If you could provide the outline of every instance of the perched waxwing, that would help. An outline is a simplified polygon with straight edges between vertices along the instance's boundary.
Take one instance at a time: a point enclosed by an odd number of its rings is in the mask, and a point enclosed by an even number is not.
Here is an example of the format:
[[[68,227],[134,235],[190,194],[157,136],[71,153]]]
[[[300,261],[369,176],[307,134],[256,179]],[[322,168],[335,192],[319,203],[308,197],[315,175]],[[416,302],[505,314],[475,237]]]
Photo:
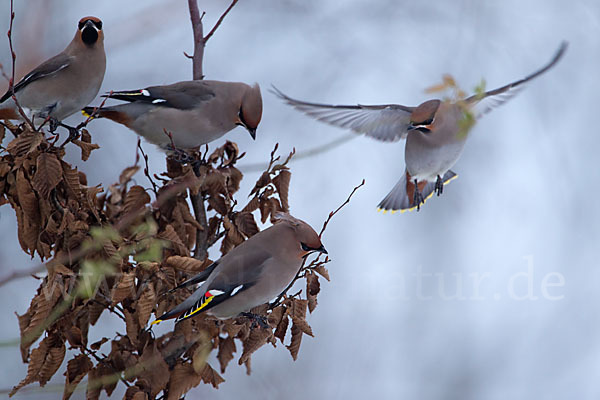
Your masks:
[[[557,63],[567,49],[567,43],[563,42],[551,61],[541,69],[526,77],[497,89],[477,94],[455,102],[438,100],[429,100],[416,107],[409,107],[395,104],[377,105],[331,105],[306,102],[292,99],[274,87],[274,93],[291,106],[318,120],[363,134],[384,142],[394,142],[406,137],[405,154],[406,171],[392,190],[378,205],[378,210],[389,211],[418,209],[435,192],[440,196],[444,185],[457,176],[451,169],[458,160],[463,150],[469,129],[477,119],[495,107],[507,101],[523,88],[523,84],[547,71]]]
[[[221,319],[235,317],[255,307],[266,303],[275,298],[284,291],[298,273],[304,258],[313,251],[327,253],[317,233],[308,224],[285,213],[278,213],[276,224],[256,234],[210,265],[207,269],[173,289],[172,291],[197,283],[204,282],[191,296],[171,310],[155,320],[152,324],[177,317],[177,322],[203,312]]]
[[[241,126],[247,129],[254,140],[262,114],[262,99],[259,85],[250,86],[244,83],[203,80],[185,81],[165,86],[154,86],[139,90],[112,92],[108,97],[129,102],[124,104],[98,109],[94,116],[107,118],[126,126],[148,141],[165,149],[171,148],[173,143],[177,149],[192,149],[217,139],[237,126]],[[84,114],[90,115],[94,112],[94,107],[85,107]]]
[[[104,37],[102,29],[102,21],[95,17],[89,16],[81,19],[78,24],[78,28],[74,38],[64,51],[46,61],[24,76],[14,87],[14,94],[20,106],[25,110],[29,110],[34,123],[39,119],[53,118],[55,122],[59,122],[80,110],[94,99],[98,93],[104,77],[106,65],[106,58],[104,48]],[[20,119],[15,103],[11,100],[5,104],[5,108],[0,108],[0,119]],[[12,97],[13,93],[10,89],[0,99],[1,104]]]

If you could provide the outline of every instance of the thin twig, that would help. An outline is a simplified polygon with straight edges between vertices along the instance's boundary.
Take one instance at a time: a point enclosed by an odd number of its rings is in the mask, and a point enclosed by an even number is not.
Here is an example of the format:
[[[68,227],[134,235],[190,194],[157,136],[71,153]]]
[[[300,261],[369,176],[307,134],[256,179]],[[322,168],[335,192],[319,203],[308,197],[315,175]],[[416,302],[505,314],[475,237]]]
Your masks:
[[[194,42],[194,51],[192,57],[191,57],[193,65],[193,80],[199,80],[203,79],[203,60],[205,41],[203,34],[203,29],[202,18],[200,15],[198,7],[197,0],[188,0],[189,9],[193,32]]]
[[[141,153],[145,163],[144,172],[145,175],[152,185],[155,196],[156,197],[158,193],[158,189],[156,184],[150,175],[149,170],[149,159],[148,155],[144,152],[142,147],[141,144],[141,138],[138,137],[137,146],[137,148]],[[137,164],[139,155],[136,150],[136,166]]]
[[[321,145],[302,151],[297,152],[294,156],[292,162],[295,162],[302,159],[312,157],[332,150],[358,137],[358,135],[354,134],[349,134],[341,137],[325,144]],[[259,172],[265,169],[265,163],[252,163],[250,164],[242,165],[237,168],[243,173],[250,172]]]
[[[222,22],[226,16],[228,14],[238,1],[239,0],[233,0],[231,4],[230,5],[221,16],[217,21],[213,28],[210,31],[204,38],[204,44],[207,44],[206,43],[215,32]]]
[[[287,292],[295,283],[299,279],[303,276],[302,274],[305,269],[310,268],[310,266],[314,264],[321,265],[329,262],[330,261],[328,256],[325,257],[325,260],[320,262],[319,259],[321,257],[321,253],[319,253],[316,259],[314,259],[308,267],[305,267],[308,257],[305,257],[295,277],[279,296],[275,300],[274,302],[269,305],[269,309],[272,309],[276,307],[281,303],[281,299],[285,296]],[[357,190],[365,184],[364,178],[361,183],[354,188],[346,200],[335,210],[330,212],[327,219],[325,221],[321,230],[319,234],[320,239],[325,230],[329,222],[335,214],[337,214],[343,207],[349,203],[352,197]]]
[[[352,190],[352,191],[344,203],[343,203],[334,211],[330,212],[328,217],[324,223],[322,228],[319,234],[319,238],[321,238],[328,224],[332,217],[340,211],[343,207],[349,203],[352,197],[357,190],[365,184],[365,179],[363,179],[361,183]]]
[[[9,29],[7,34],[9,43],[9,47],[11,52],[12,66],[12,76],[9,82],[9,91],[11,92],[11,96],[16,106],[19,113],[32,130],[35,131],[35,128],[32,121],[28,117],[19,103],[15,95],[14,86],[15,81],[16,59],[16,54],[13,48],[12,37],[13,27],[13,23],[15,16],[13,8],[13,0],[10,0],[10,13],[11,13]]]

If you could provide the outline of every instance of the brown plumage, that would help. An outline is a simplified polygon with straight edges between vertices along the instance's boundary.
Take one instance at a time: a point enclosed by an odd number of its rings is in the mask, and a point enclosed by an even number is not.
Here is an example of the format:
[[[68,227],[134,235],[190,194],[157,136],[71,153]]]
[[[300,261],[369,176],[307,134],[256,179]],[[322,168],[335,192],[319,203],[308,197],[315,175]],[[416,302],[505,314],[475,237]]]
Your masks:
[[[204,282],[189,298],[157,319],[154,323],[173,318],[186,319],[200,312],[205,312],[218,318],[225,319],[234,317],[243,312],[267,302],[278,296],[295,277],[301,266],[304,257],[314,251],[327,253],[318,235],[310,225],[288,214],[278,213],[276,224],[251,237],[215,262],[204,271],[180,285],[174,290],[197,283]]]
[[[245,127],[252,137],[256,138],[256,130],[262,118],[262,100],[259,85],[250,86],[244,83],[203,80],[195,81],[186,81],[164,86],[155,86],[134,90],[113,92],[109,97],[129,103],[106,107],[97,110],[95,116],[107,118],[126,126],[150,142],[166,149],[171,146],[171,139],[178,149],[191,149],[210,142],[219,138],[237,126]],[[85,107],[83,112],[90,115],[94,111],[94,107]],[[165,132],[171,133],[170,139]]]
[[[25,109],[31,111],[33,120],[51,117],[59,121],[77,112],[92,101],[96,96],[102,83],[105,71],[106,61],[103,42],[104,38],[101,21],[95,17],[84,17],[79,21],[77,30],[73,39],[64,51],[41,64],[22,78],[14,87],[14,94],[19,104]],[[13,101],[7,102],[12,96],[12,91],[8,90],[0,99],[0,103],[6,102],[4,107],[0,111],[0,117],[10,119],[19,118],[15,105]]]
[[[372,105],[332,105],[306,102],[290,98],[274,87],[275,94],[288,104],[310,116],[324,122],[386,142],[392,142],[406,138],[405,155],[406,169],[400,180],[392,190],[379,204],[378,209],[385,211],[410,210],[417,209],[435,192],[441,194],[444,185],[457,176],[451,169],[462,154],[469,130],[475,121],[484,114],[513,97],[526,83],[547,71],[557,63],[566,51],[567,43],[563,42],[550,62],[540,69],[524,78],[501,87],[454,102],[435,99],[427,101],[416,107],[412,107],[396,104]]]

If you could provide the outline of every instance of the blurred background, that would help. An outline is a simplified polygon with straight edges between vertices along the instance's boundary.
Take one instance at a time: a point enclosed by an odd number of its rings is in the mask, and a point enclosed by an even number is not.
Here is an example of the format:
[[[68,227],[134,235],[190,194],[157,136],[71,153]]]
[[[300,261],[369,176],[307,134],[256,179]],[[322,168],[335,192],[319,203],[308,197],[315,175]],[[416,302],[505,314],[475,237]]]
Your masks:
[[[364,177],[367,183],[330,223],[323,240],[333,260],[328,266],[332,281],[322,283],[318,309],[308,318],[316,338],[304,337],[297,363],[283,346],[265,346],[253,355],[253,375],[232,363],[219,390],[202,384],[186,398],[302,399],[307,398],[505,399],[558,398],[597,399],[600,395],[600,302],[597,251],[600,229],[598,149],[600,145],[597,126],[600,59],[600,2],[593,0],[418,1],[312,0],[241,0],[207,44],[203,68],[207,79],[258,82],[263,90],[264,112],[255,143],[241,127],[210,146],[233,140],[247,153],[240,166],[265,162],[276,142],[284,155],[294,147],[300,153],[346,137],[349,133],[312,120],[284,105],[267,90],[273,84],[294,98],[337,104],[397,103],[414,106],[431,97],[423,91],[449,72],[465,90],[474,88],[484,77],[490,89],[523,77],[548,62],[563,39],[571,43],[565,57],[555,68],[534,81],[513,100],[479,120],[455,169],[461,177],[445,188],[442,198],[432,198],[420,212],[390,215],[376,212],[376,206],[404,172],[403,143],[387,144],[359,136],[328,152],[292,162],[291,212],[319,229],[325,218]],[[65,47],[74,34],[79,18],[92,14],[104,20],[107,69],[102,91],[130,89],[191,79],[191,62],[182,55],[193,50],[187,2],[157,0],[140,2],[104,1],[29,0],[17,3],[14,27],[18,77]],[[86,163],[80,161],[79,149],[69,146],[68,159],[87,175],[90,184],[110,185],[135,158],[136,135],[122,126],[99,119],[88,127],[100,147]],[[0,288],[0,340],[7,343],[19,336],[15,312],[24,313],[39,283],[27,277]],[[38,263],[22,253],[17,238],[14,211],[7,205],[0,209],[0,274],[4,275]],[[11,388],[27,374],[17,345],[0,346],[0,389]],[[61,396],[64,378],[59,371],[45,390],[33,385],[20,391],[16,399],[51,399]],[[105,312],[97,325],[90,330],[90,342],[125,328]],[[199,2],[207,31],[230,3],[206,0]],[[144,144],[153,174],[164,171],[164,155],[152,145]],[[9,30],[9,3],[0,5],[0,33]],[[0,38],[0,61],[10,71],[8,40]],[[259,173],[247,170],[240,194],[248,193]],[[137,183],[149,185],[140,172]],[[65,122],[78,123],[82,117],[76,116]],[[86,397],[82,389],[73,398]]]

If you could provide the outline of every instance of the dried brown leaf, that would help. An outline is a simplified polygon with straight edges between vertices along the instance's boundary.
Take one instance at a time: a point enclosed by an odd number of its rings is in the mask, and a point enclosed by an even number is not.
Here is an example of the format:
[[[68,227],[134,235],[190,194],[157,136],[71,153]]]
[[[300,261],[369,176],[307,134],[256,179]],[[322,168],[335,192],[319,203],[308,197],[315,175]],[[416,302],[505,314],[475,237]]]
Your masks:
[[[328,271],[323,265],[320,265],[312,269],[320,275],[324,277],[327,281],[330,281],[330,279]]]
[[[42,143],[43,139],[43,135],[40,133],[27,130],[11,141],[7,146],[7,151],[15,157],[27,155],[28,154],[37,148],[38,145]]]
[[[109,339],[105,337],[102,338],[102,339],[98,341],[91,344],[90,347],[91,349],[96,351],[100,349],[102,345],[108,341]]]
[[[271,181],[270,172],[266,171],[261,174],[250,194],[251,195],[255,194],[256,193],[262,188],[268,185]]]
[[[156,302],[156,297],[154,289],[152,284],[148,284],[142,293],[137,303],[136,309],[139,320],[140,327],[145,327],[146,323],[147,323]]]
[[[280,339],[281,343],[283,343],[286,335],[289,324],[289,319],[287,314],[284,314],[281,320],[278,324],[276,329],[274,333],[274,336]]]
[[[167,400],[177,400],[179,399],[192,388],[197,386],[202,381],[202,375],[198,374],[194,371],[193,366],[189,363],[182,364],[179,361],[171,371],[169,383]]]
[[[239,212],[234,215],[234,223],[240,233],[241,232],[245,237],[250,237],[259,232],[259,230],[254,218],[253,214],[248,212]]]
[[[171,256],[166,259],[166,264],[178,270],[190,273],[197,273],[202,271],[211,264],[213,264],[211,260],[207,259],[203,261],[191,257],[175,256]]]
[[[25,378],[17,385],[13,388],[9,394],[9,398],[16,393],[20,389],[26,385],[39,380],[39,373],[44,363],[45,358],[48,353],[50,346],[50,338],[45,338],[36,349],[32,350],[31,355],[28,366],[27,374]]]
[[[172,225],[168,224],[163,231],[158,234],[158,238],[163,239],[169,241],[171,245],[170,248],[174,250],[177,254],[188,257],[190,256],[188,247],[186,246],[176,232]]]
[[[255,328],[251,330],[250,335],[243,342],[243,352],[238,362],[240,366],[247,361],[255,351],[262,347],[273,334],[270,329]]]
[[[124,205],[124,210],[125,214],[127,214],[135,212],[139,212],[140,209],[144,208],[146,204],[150,203],[151,199],[149,195],[146,192],[144,188],[138,185],[133,185],[129,190],[125,198]]]
[[[288,212],[289,210],[288,195],[289,191],[289,187],[291,176],[291,172],[283,168],[276,177],[272,181],[276,188],[280,198],[282,207],[284,212]]]
[[[63,396],[63,400],[68,400],[80,382],[91,369],[94,366],[86,354],[81,354],[76,356],[67,363],[67,368],[64,374],[66,378]]]
[[[75,347],[82,346],[83,344],[83,336],[82,332],[80,328],[76,326],[70,326],[67,331],[66,329],[65,335],[70,345],[70,346]]]
[[[86,129],[82,129],[81,139],[76,139],[71,141],[81,149],[81,157],[83,161],[87,161],[92,151],[100,147],[96,144],[91,143],[91,137],[89,133]]]
[[[211,384],[217,390],[219,385],[225,381],[208,363],[205,363],[203,370],[201,373],[202,381],[207,384]]]
[[[117,304],[127,298],[131,297],[135,295],[135,271],[122,274],[121,278],[119,282],[116,287],[114,287],[111,293],[111,298],[113,305]]]
[[[301,343],[302,339],[302,331],[298,326],[294,324],[292,327],[291,332],[292,336],[290,345],[286,346],[290,353],[294,361],[296,361]]]
[[[158,393],[166,388],[169,381],[169,369],[161,353],[157,348],[156,341],[153,340],[147,344],[141,357],[138,365],[141,371],[142,371],[139,376],[146,379],[150,385],[151,391],[151,397],[154,398]]]
[[[258,196],[256,196],[252,198],[248,203],[242,210],[242,212],[252,212],[258,209],[260,205],[260,201]]]
[[[138,171],[139,171],[140,167],[136,165],[125,168],[122,172],[119,177],[119,184],[122,186],[126,185]]]
[[[221,373],[224,373],[229,362],[234,358],[233,353],[237,352],[234,339],[230,335],[228,337],[219,341],[219,347],[218,351],[217,358],[220,364]]]
[[[37,165],[35,174],[32,181],[33,187],[44,199],[48,199],[51,191],[58,185],[62,179],[63,170],[60,163],[55,154],[49,153],[41,153],[37,158]]]
[[[131,312],[124,307],[123,313],[125,317],[126,323],[126,332],[129,339],[132,345],[137,347],[139,343],[139,333],[141,329],[139,323],[138,319],[136,317],[135,313]]]
[[[306,280],[307,285],[306,290],[306,294],[308,301],[308,309],[311,314],[317,306],[317,296],[320,290],[320,285],[317,273],[307,273]]]

